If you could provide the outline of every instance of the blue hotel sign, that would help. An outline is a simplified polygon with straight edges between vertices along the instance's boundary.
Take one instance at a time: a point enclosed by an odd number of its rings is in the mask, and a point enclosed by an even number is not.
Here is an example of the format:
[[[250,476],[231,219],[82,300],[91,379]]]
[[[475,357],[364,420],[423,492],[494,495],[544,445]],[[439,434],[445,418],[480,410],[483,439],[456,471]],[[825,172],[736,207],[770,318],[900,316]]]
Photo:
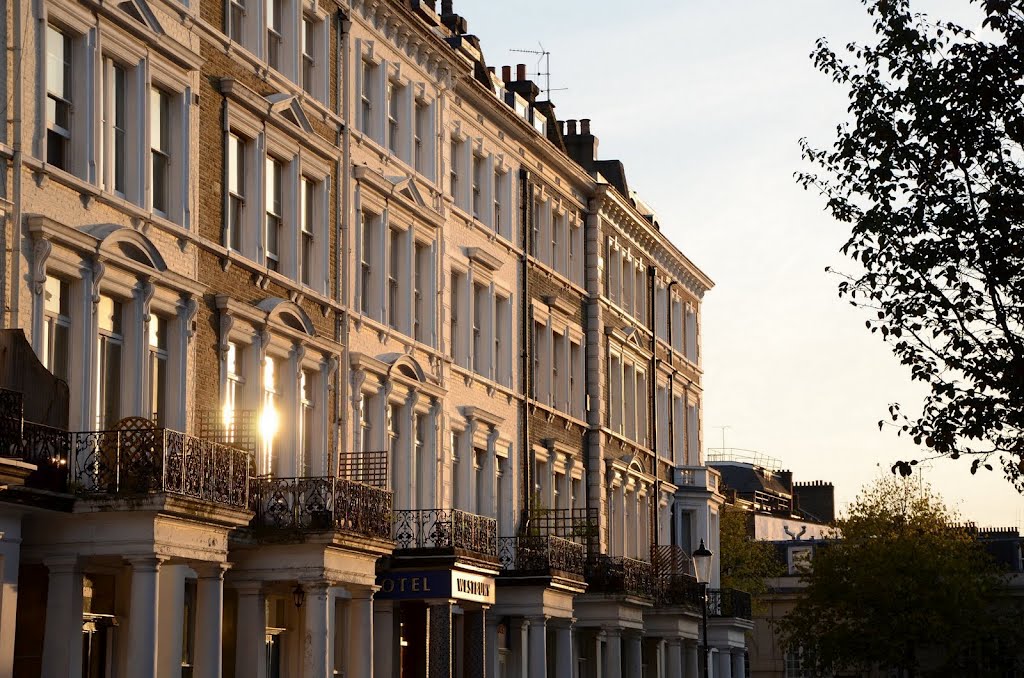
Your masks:
[[[444,598],[466,600],[488,604],[494,604],[494,579],[485,576],[454,570],[429,570],[421,571],[388,572],[378,576],[376,582],[380,589],[374,596],[379,599],[402,600],[410,600]]]

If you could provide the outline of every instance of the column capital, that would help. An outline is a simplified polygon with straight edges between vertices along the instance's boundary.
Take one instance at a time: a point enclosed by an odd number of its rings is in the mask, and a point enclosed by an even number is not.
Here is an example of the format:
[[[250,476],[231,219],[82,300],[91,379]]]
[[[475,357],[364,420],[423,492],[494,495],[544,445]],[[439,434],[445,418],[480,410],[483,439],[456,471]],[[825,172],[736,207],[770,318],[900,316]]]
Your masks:
[[[302,590],[308,593],[318,593],[322,592],[325,594],[331,585],[329,582],[323,581],[306,581],[300,580],[298,583]]]
[[[373,601],[376,592],[380,590],[380,586],[372,585],[373,586],[361,587],[346,587],[351,600],[366,600]]]
[[[230,587],[237,591],[239,595],[248,595],[246,596],[260,595],[264,593],[264,583],[260,581],[231,581]]]
[[[684,643],[684,639],[680,638],[670,638],[665,639],[669,646],[676,647],[681,647]]]
[[[50,574],[57,574],[61,573],[66,574],[81,572],[82,566],[80,559],[76,554],[69,556],[57,556],[45,558],[43,562]]]
[[[131,566],[133,571],[138,572],[158,572],[161,565],[170,558],[163,556],[147,555],[145,556],[125,557]]]
[[[222,562],[202,562],[193,564],[190,566],[196,573],[199,579],[223,579],[226,572],[232,567],[232,563]]]
[[[620,627],[610,626],[602,626],[602,631],[605,633],[606,637],[622,637],[624,629]]]
[[[547,624],[548,621],[551,617],[548,615],[532,615],[525,617],[526,621],[531,624],[535,624],[543,626]]]

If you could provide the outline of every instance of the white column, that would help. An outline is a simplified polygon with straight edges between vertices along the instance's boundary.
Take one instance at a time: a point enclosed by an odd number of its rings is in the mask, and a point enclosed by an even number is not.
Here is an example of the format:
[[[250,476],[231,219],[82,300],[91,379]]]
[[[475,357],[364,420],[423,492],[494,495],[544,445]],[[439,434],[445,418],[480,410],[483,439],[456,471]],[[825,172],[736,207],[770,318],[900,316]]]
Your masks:
[[[546,678],[547,662],[546,637],[547,633],[546,624],[548,619],[545,615],[529,617],[529,678]]]
[[[82,571],[75,557],[45,560],[49,573],[42,665],[42,675],[46,677],[57,677],[80,678],[82,663],[82,620],[83,592]]]
[[[398,652],[398,648],[394,636],[395,618],[393,601],[376,600],[373,605],[373,630],[374,678],[394,678],[394,659]]]
[[[576,664],[573,637],[574,632],[573,625],[573,620],[569,619],[557,626],[556,659],[555,669],[556,675],[560,678],[573,678]]]
[[[158,675],[162,678],[180,678],[181,674],[185,585],[187,565],[162,565],[159,581],[160,615],[158,626],[158,633],[161,640],[158,649]]]
[[[603,668],[604,656],[603,649],[604,635],[603,631],[599,631],[594,634],[593,660],[594,664],[592,674],[593,678],[603,678]]]
[[[195,678],[221,678],[222,674],[223,590],[224,574],[229,565],[225,563],[208,563],[194,566],[198,576],[197,587],[197,608],[195,638]],[[252,648],[242,647],[239,651],[248,652]]]
[[[730,652],[726,649],[718,649],[715,653],[717,668],[718,666],[717,678],[732,678],[732,664]]]
[[[302,675],[306,678],[327,678],[332,674],[328,672],[327,640],[328,630],[328,584],[324,582],[302,584],[305,595],[305,625],[303,637],[303,668]]]
[[[606,636],[606,641],[604,662],[605,666],[605,678],[622,678],[622,630],[618,628],[609,628],[605,630]]]
[[[498,634],[497,636],[498,619],[492,615],[488,615],[486,623],[486,663],[487,675],[491,678],[499,678],[499,649],[497,643]]]
[[[666,641],[660,638],[653,640],[656,644],[655,660],[656,664],[655,671],[656,678],[666,678]],[[674,678],[678,678],[678,675],[671,677]]]
[[[627,663],[627,674],[630,676],[642,676],[642,636],[640,631],[634,631],[627,635],[626,647]]]
[[[681,639],[675,638],[668,638],[666,645],[666,676],[669,678],[682,678],[683,674],[682,672]]]
[[[701,650],[697,641],[686,641],[684,646],[685,662],[685,672],[686,678],[700,678]]]
[[[266,653],[266,619],[265,596],[259,583],[248,583],[238,587],[238,599],[236,629],[236,663],[235,678],[267,678]]]
[[[513,628],[511,645],[513,650],[513,660],[512,675],[522,678],[527,678],[529,661],[528,656],[529,641],[528,640],[528,633],[530,622],[525,619],[517,619],[512,622]]]
[[[373,596],[375,592],[371,589],[354,589],[349,603],[348,656],[347,661],[346,678],[374,678],[374,603]]]
[[[129,622],[127,626],[128,646],[127,665],[131,667],[133,678],[155,678],[157,670],[156,664],[158,644],[157,624],[159,617],[158,601],[159,581],[159,570],[163,559],[156,557],[143,557],[130,560],[132,570],[129,615]]]
[[[7,519],[0,519],[0,628],[7,632],[0,632],[0,678],[10,678],[13,674],[14,644],[17,607],[17,587],[20,558],[21,528],[21,519],[19,514]]]
[[[744,650],[735,648],[731,651],[732,669],[732,674],[733,678],[745,678],[745,654]]]

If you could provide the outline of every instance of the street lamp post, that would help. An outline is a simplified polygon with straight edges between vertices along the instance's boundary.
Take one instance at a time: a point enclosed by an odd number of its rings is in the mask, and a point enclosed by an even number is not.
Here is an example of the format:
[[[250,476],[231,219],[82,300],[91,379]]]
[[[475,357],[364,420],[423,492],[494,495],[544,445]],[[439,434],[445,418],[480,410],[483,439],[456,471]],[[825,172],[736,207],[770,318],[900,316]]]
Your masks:
[[[696,577],[702,588],[702,667],[701,674],[702,678],[708,678],[709,647],[708,642],[708,589],[710,580],[712,560],[712,553],[706,546],[702,538],[699,546],[692,554]]]

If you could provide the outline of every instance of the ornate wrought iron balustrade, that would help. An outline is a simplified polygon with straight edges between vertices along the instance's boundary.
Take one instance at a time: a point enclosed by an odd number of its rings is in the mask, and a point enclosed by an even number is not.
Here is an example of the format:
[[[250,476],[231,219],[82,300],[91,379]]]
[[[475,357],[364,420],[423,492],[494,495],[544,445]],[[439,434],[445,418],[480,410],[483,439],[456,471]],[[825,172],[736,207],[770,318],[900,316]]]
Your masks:
[[[174,494],[245,509],[248,505],[248,492],[251,458],[247,452],[215,442],[168,429],[141,428],[119,430],[70,433],[73,462],[71,477],[74,492],[88,496],[110,495],[117,496],[135,496],[158,492]]]
[[[732,589],[708,589],[708,615],[716,617],[732,617],[746,619],[752,619],[751,597],[749,593]]]
[[[339,530],[385,540],[390,538],[391,528],[392,496],[390,491],[343,478],[329,477],[306,477],[290,478],[258,477],[251,480],[251,509],[256,514],[252,525],[258,528],[288,531],[312,531]]]
[[[518,574],[541,575],[549,575],[553,570],[582,576],[585,572],[587,551],[585,546],[560,537],[536,535],[499,538],[499,560],[504,570]]]
[[[493,557],[497,555],[497,528],[495,519],[455,509],[428,509],[424,510],[398,510],[394,512],[393,538],[398,549],[420,549],[455,548]]]
[[[701,606],[702,586],[693,576],[686,574],[661,575],[656,580],[658,604],[666,606],[689,606],[699,610]]]
[[[0,456],[15,458],[37,466],[51,475],[55,473],[66,474],[70,448],[70,434],[66,431],[24,420],[23,415],[23,395],[19,392],[0,388]]]
[[[591,590],[606,593],[630,595],[654,599],[656,590],[653,569],[650,563],[630,558],[600,555],[588,561],[587,580]]]

